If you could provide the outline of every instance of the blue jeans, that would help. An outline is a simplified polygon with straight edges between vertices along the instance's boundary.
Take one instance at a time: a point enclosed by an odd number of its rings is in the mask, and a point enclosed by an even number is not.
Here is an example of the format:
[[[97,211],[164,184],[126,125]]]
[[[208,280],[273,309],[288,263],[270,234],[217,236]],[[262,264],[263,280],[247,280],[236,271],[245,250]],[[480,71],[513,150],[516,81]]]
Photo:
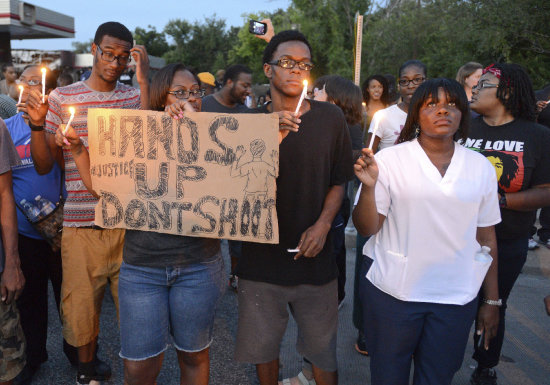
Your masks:
[[[187,352],[199,352],[210,346],[212,339],[212,332],[216,306],[222,296],[225,289],[224,267],[221,254],[215,260],[203,263],[197,263],[177,267],[155,268],[138,266],[122,263],[119,278],[119,294],[121,346],[120,357],[129,360],[142,360],[156,356],[165,351],[171,343],[179,350]]]

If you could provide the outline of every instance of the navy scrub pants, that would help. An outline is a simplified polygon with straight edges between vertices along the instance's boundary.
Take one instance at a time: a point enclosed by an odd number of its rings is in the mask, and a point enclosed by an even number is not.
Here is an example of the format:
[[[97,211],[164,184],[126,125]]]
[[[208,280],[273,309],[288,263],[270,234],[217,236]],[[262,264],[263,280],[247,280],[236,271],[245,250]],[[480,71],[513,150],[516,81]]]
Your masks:
[[[381,291],[373,285],[362,274],[361,281],[361,298],[363,303],[365,331],[367,346],[370,356],[371,385],[408,385],[411,365],[414,360],[414,385],[450,385],[454,375],[461,367],[469,334],[477,309],[477,298],[464,306],[430,303],[401,301]],[[364,272],[368,268],[364,264]]]

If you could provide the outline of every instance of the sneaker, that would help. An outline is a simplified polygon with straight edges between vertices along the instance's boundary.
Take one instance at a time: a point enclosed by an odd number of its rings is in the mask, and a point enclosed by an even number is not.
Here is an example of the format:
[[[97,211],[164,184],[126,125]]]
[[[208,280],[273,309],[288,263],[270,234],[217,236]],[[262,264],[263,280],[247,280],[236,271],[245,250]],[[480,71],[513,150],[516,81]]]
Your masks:
[[[539,246],[537,242],[532,238],[529,238],[528,245],[529,250],[534,250],[538,248],[539,248]]]
[[[549,240],[544,241],[540,242],[545,246],[550,249],[550,238]]]
[[[232,274],[231,273],[229,280],[229,285],[230,287],[234,292],[238,292],[238,277]]]
[[[471,376],[470,381],[470,385],[497,385],[497,378],[496,371],[491,368],[483,368],[477,367]]]
[[[100,385],[102,381],[107,381],[111,376],[111,369],[109,365],[96,357],[95,362],[95,368],[94,366],[95,371],[94,375],[89,376],[84,374],[77,373],[77,385]]]

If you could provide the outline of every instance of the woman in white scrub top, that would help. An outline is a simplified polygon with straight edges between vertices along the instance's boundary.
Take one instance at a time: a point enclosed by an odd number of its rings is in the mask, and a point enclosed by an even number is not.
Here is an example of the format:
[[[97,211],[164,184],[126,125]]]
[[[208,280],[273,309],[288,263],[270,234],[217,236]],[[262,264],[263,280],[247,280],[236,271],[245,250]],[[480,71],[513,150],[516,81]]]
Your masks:
[[[489,302],[498,300],[496,239],[494,225],[501,221],[494,168],[484,156],[459,145],[456,140],[467,137],[469,119],[468,104],[464,90],[457,81],[442,78],[428,80],[419,86],[412,98],[407,119],[397,145],[383,150],[374,156],[371,149],[363,149],[363,155],[354,166],[356,175],[362,183],[353,216],[356,228],[362,235],[373,235],[364,247],[364,254],[375,260],[367,275],[362,276],[361,288],[367,348],[371,356],[371,384],[376,385],[409,385],[411,361],[415,361],[413,385],[450,384],[463,359],[469,331],[475,318],[480,287]],[[482,342],[485,347],[496,332],[498,321],[498,307],[483,303],[478,318],[478,332],[484,335]],[[481,246],[490,247],[490,253],[482,253]]]

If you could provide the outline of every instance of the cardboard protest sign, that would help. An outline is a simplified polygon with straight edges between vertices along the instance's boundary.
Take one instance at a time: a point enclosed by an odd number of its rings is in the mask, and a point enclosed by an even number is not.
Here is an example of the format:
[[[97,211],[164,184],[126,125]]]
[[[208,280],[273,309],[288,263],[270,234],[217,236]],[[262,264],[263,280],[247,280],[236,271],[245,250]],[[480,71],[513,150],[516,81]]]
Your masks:
[[[95,211],[95,224],[105,228],[124,228],[192,236],[230,239],[266,243],[278,243],[278,227],[275,207],[276,179],[278,172],[278,117],[272,114],[241,114],[187,113],[184,118],[175,121],[164,112],[118,109],[89,109],[88,114],[88,139],[93,189],[101,195]]]

